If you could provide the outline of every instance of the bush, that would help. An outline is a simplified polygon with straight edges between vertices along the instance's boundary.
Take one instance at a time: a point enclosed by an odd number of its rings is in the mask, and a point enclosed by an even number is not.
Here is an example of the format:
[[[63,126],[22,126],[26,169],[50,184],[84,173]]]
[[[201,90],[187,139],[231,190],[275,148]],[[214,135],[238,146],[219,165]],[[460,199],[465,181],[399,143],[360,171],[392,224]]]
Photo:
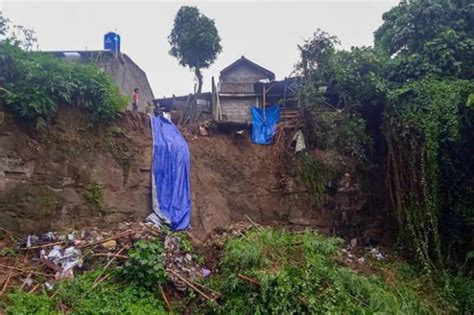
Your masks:
[[[460,274],[451,279],[452,297],[453,295],[457,309],[458,314],[474,314],[474,280],[472,276]]]
[[[0,94],[0,100],[13,112],[24,119],[40,123],[51,118],[55,112],[58,105],[78,106],[91,115],[91,123],[110,120],[122,109],[128,105],[128,98],[122,95],[118,87],[113,83],[108,75],[93,65],[70,64],[51,56],[39,53],[25,52],[18,47],[5,42],[0,42],[0,68],[3,78],[6,91]]]
[[[147,289],[151,291],[157,290],[161,284],[163,284],[166,280],[165,272],[164,247],[162,243],[157,240],[139,240],[128,253],[129,258],[126,262],[122,271],[123,274],[126,280],[139,286]]]

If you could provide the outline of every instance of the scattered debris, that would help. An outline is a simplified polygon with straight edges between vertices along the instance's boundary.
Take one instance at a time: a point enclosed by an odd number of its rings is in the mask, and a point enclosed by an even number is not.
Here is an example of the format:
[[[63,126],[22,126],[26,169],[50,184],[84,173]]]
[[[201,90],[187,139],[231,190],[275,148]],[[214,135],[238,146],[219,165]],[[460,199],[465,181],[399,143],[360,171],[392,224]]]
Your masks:
[[[54,290],[55,281],[68,278],[74,278],[76,270],[85,271],[84,261],[93,259],[97,260],[102,259],[107,261],[104,272],[112,263],[129,258],[124,253],[138,240],[161,236],[161,231],[152,225],[143,223],[123,223],[111,230],[93,228],[70,231],[66,233],[50,232],[40,235],[29,235],[23,237],[2,240],[4,247],[9,247],[19,255],[5,255],[0,257],[0,274],[4,273],[8,275],[8,279],[0,284],[0,293],[4,294],[10,287],[17,286],[30,289],[32,293],[42,286],[47,290]],[[105,280],[111,274],[101,275],[96,280],[96,285]],[[9,231],[9,235],[15,235]]]
[[[188,253],[183,252],[180,247],[181,238],[171,235],[167,235],[165,239],[164,244],[166,254],[165,263],[167,270],[172,271],[168,278],[174,285],[178,290],[183,291],[187,288],[186,283],[182,281],[180,277],[175,275],[178,274],[187,278],[191,279],[193,283],[200,274],[198,270],[200,269],[196,262],[192,258],[192,256]]]
[[[111,269],[116,265],[120,265],[128,259],[127,252],[137,241],[152,238],[161,240],[165,249],[164,260],[168,283],[166,287],[160,287],[160,292],[168,310],[172,313],[172,306],[165,290],[172,290],[171,298],[187,290],[192,290],[205,300],[214,303],[220,298],[221,294],[201,284],[200,280],[219,273],[219,266],[208,260],[206,266],[201,266],[180,235],[163,231],[152,224],[142,223],[124,223],[111,230],[105,230],[94,228],[68,232],[64,234],[51,232],[41,235],[30,235],[24,238],[9,239],[1,240],[21,256],[0,256],[0,275],[4,275],[0,280],[0,295],[5,294],[10,287],[17,286],[32,293],[42,288],[54,296],[57,280],[75,277],[75,273],[87,271],[91,267],[102,263],[102,272],[96,277],[90,290],[93,290],[112,275]],[[379,260],[387,259],[387,255],[379,247],[362,247],[357,238],[349,240],[346,247],[340,249],[341,262],[362,273],[369,274],[373,272],[367,259],[372,258]],[[251,229],[263,230],[262,226],[245,216],[247,221],[234,224],[225,228],[215,229],[208,235],[203,243],[206,249],[211,249],[216,252],[210,256],[218,258],[223,249],[225,241],[231,238],[244,236]],[[258,288],[261,283],[242,272],[235,275],[240,279]],[[304,297],[297,297],[304,303]]]
[[[111,267],[128,259],[127,252],[138,240],[153,238],[157,238],[162,241],[165,249],[165,263],[168,281],[180,292],[190,289],[196,292],[206,300],[215,301],[221,294],[198,283],[199,279],[209,277],[212,272],[212,268],[201,267],[191,253],[187,251],[180,236],[160,230],[155,225],[146,223],[123,223],[111,230],[94,228],[71,231],[64,233],[50,232],[40,235],[29,235],[24,238],[19,237],[18,241],[12,240],[4,245],[16,250],[22,257],[4,256],[0,258],[0,274],[6,274],[5,280],[0,282],[0,293],[4,294],[10,287],[17,286],[35,293],[40,287],[52,292],[51,296],[55,295],[55,282],[64,279],[71,279],[75,277],[75,273],[87,271],[90,266],[97,266],[97,262],[103,262],[103,271],[95,278],[91,291],[111,276]],[[253,225],[246,223],[241,223],[231,227],[226,235],[233,236],[240,235]],[[170,311],[171,305],[162,287],[161,293]],[[219,239],[226,237],[220,234]]]
[[[207,136],[209,135],[207,129],[207,127],[201,124],[199,126],[199,132],[201,136]]]
[[[380,249],[373,247],[375,248],[371,248],[369,252],[372,256],[374,258],[380,261],[386,259],[386,257],[383,253],[378,250]]]
[[[112,251],[116,249],[117,244],[115,240],[110,240],[108,241],[107,241],[101,244],[104,248],[110,251]]]

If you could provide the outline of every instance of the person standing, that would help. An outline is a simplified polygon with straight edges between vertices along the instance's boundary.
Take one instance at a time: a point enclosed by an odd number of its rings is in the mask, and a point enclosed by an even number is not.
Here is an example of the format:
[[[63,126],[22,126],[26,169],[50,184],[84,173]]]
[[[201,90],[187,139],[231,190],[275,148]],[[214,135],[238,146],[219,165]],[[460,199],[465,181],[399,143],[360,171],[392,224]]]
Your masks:
[[[138,88],[134,88],[134,91],[132,95],[132,109],[133,111],[137,111],[138,110],[139,98],[139,90]]]

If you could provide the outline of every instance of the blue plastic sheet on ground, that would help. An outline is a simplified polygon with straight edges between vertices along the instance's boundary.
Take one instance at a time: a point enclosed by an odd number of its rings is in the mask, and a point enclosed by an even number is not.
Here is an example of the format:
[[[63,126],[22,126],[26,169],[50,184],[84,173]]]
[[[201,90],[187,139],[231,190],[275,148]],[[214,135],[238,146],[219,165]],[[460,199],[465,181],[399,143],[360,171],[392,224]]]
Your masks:
[[[172,230],[181,230],[186,229],[189,225],[191,213],[190,168],[190,155],[188,145],[176,127],[172,122],[161,116],[151,116],[151,123],[153,139],[152,182],[152,187],[153,213],[149,216],[149,220],[157,224],[164,223],[170,225]]]
[[[280,115],[280,109],[278,105],[273,106],[265,109],[261,109],[254,106],[253,105],[251,110],[252,116],[252,142],[256,144],[271,144],[274,135],[276,131],[276,126],[279,121]]]

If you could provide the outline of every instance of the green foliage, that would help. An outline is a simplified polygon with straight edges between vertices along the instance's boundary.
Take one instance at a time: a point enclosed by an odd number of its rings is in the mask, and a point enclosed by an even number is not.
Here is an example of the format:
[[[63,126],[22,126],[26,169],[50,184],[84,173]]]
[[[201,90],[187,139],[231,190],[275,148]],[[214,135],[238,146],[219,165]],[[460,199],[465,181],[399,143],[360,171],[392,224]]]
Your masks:
[[[324,150],[335,149],[341,154],[354,157],[360,160],[366,160],[369,154],[372,150],[373,140],[366,131],[366,121],[358,115],[347,116],[336,111],[323,109],[322,106],[314,105],[310,108],[307,108],[305,112],[306,121],[305,122],[305,132],[311,146]]]
[[[158,240],[139,240],[128,253],[129,258],[126,262],[122,271],[124,278],[128,281],[146,289],[152,291],[158,290],[159,286],[166,281],[165,273],[164,250],[163,244]]]
[[[300,50],[301,59],[296,68],[306,77],[310,77],[313,82],[317,83],[327,82],[330,78],[331,68],[337,66],[334,62],[334,56],[336,52],[336,46],[340,43],[337,37],[333,36],[322,30],[318,29],[310,39],[305,40],[304,45],[298,45],[298,49]]]
[[[353,48],[349,51],[336,51],[335,46],[338,42],[337,38],[319,30],[300,47],[301,61],[296,68],[304,78],[304,83],[301,89],[306,120],[305,128],[310,144],[321,149],[337,149],[340,153],[354,156],[362,160],[366,159],[371,149],[373,141],[367,132],[365,118],[367,111],[379,110],[380,103],[383,102],[386,89],[386,82],[379,77],[380,65],[385,59],[369,47]],[[323,91],[319,87],[324,87]]]
[[[182,6],[177,13],[174,22],[173,28],[168,38],[171,47],[170,54],[178,59],[180,64],[194,70],[199,82],[198,93],[201,93],[202,83],[202,79],[201,68],[207,68],[216,60],[217,56],[222,50],[220,43],[220,38],[217,29],[213,20],[200,13],[197,7]]]
[[[9,294],[6,301],[0,307],[4,307],[6,314],[45,314],[81,314],[166,314],[164,307],[159,297],[131,285],[124,286],[108,281],[103,282],[93,289],[92,288],[95,279],[100,274],[101,270],[96,271],[79,276],[70,281],[63,281],[58,283],[55,289],[56,293],[52,299],[44,292],[37,294],[19,290]]]
[[[103,209],[103,192],[101,184],[96,181],[92,181],[86,185],[83,196],[87,204],[89,205],[95,210],[100,213]]]
[[[308,154],[302,155],[299,160],[298,177],[305,184],[308,189],[310,198],[314,202],[318,201],[326,192],[328,182],[336,177],[336,171],[325,164],[325,163],[315,158]]]
[[[4,256],[14,257],[19,255],[18,251],[15,248],[11,247],[2,247],[4,248],[0,248],[0,257],[6,257]]]
[[[128,104],[128,99],[120,93],[119,88],[113,83],[108,75],[95,66],[66,63],[52,56],[41,53],[26,52],[7,40],[0,43],[0,69],[6,92],[0,93],[0,98],[12,112],[24,119],[40,123],[52,118],[58,105],[78,106],[91,115],[91,124],[112,119],[116,114]]]
[[[395,197],[394,206],[398,214],[399,223],[402,230],[401,237],[408,249],[412,250],[428,271],[443,267],[442,243],[439,233],[443,204],[443,200],[448,200],[442,195],[443,182],[440,177],[440,169],[451,160],[451,153],[450,149],[460,138],[460,118],[459,113],[465,104],[468,93],[474,89],[474,83],[465,81],[451,81],[424,80],[404,86],[392,92],[386,118],[386,124],[384,128],[389,148],[390,174],[390,185]]]
[[[450,279],[452,291],[451,294],[455,302],[457,310],[459,314],[472,314],[474,311],[474,280],[471,275],[460,274]]]
[[[8,27],[10,22],[9,19],[3,16],[3,12],[1,10],[0,13],[0,36],[4,36],[6,35],[8,31]]]
[[[355,157],[360,160],[365,160],[372,147],[373,140],[366,132],[366,121],[360,117],[354,116],[352,117],[347,117],[344,119],[336,126],[337,130],[336,146],[343,154]]]
[[[413,314],[430,314],[432,310],[412,288],[400,283],[393,287],[387,286],[382,279],[375,276],[366,277],[338,264],[339,250],[342,240],[335,238],[328,238],[316,233],[310,232],[297,234],[280,230],[267,229],[263,230],[252,230],[243,237],[229,240],[225,245],[221,267],[222,273],[209,284],[224,295],[221,305],[210,305],[210,313],[225,314],[369,314],[377,313],[392,314],[400,313]],[[258,281],[259,286],[237,277],[239,273]]]
[[[23,26],[19,25],[12,25],[10,20],[8,18],[4,17],[2,12],[0,10],[0,42],[4,40],[27,51],[32,49],[34,44],[37,42],[34,31]]]
[[[455,0],[412,0],[402,2],[383,15],[384,22],[375,33],[375,46],[393,57],[388,64],[387,75],[391,81],[404,82],[411,79],[418,79],[429,76],[446,77],[457,77],[471,80],[474,76],[474,23],[472,18],[473,8],[469,1]]]
[[[179,239],[179,244],[180,250],[186,253],[191,253],[193,249],[193,245],[192,242],[188,236],[185,232],[176,232],[175,234]]]
[[[399,230],[400,243],[430,272],[444,270],[446,265],[459,269],[469,248],[469,240],[473,238],[474,196],[471,188],[474,181],[474,165],[471,161],[474,133],[472,125],[473,117],[474,40],[473,7],[468,1],[442,0],[405,0],[383,15],[384,22],[375,33],[375,48],[364,47],[343,51],[336,50],[337,39],[320,31],[300,47],[301,59],[297,69],[303,77],[301,96],[305,108],[306,132],[311,145],[324,149],[335,149],[344,154],[352,154],[369,163],[370,168],[385,170],[386,192],[391,205],[381,204],[378,208],[391,207]]]

